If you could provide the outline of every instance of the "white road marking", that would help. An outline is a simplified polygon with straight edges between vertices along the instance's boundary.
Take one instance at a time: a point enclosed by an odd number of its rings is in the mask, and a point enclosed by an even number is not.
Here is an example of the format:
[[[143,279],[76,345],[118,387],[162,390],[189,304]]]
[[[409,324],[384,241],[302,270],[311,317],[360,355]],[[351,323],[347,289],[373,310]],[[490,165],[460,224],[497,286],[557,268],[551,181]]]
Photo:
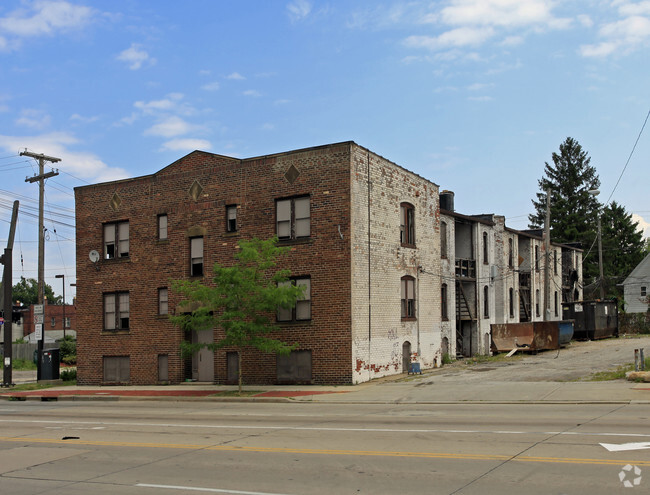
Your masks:
[[[221,489],[207,488],[183,486],[167,485],[145,484],[137,484],[134,486],[139,487],[162,489],[167,489],[189,491],[195,491],[215,493],[219,493],[241,495],[289,495],[287,494],[274,493],[266,492],[256,492],[233,490]]]
[[[600,445],[607,449],[607,450],[611,452],[624,451],[635,450],[650,449],[650,442],[640,442],[636,443],[612,444],[604,443],[600,443]]]
[[[125,422],[80,421],[0,419],[0,423],[60,425],[72,424],[77,425],[93,425],[126,427],[124,426],[147,427],[180,428],[234,430],[263,430],[306,431],[354,432],[391,433],[441,433],[464,434],[478,434],[521,435],[531,434],[550,435],[579,436],[637,437],[644,438],[650,438],[650,434],[636,433],[598,432],[554,431],[483,430],[446,429],[378,428],[344,428],[322,427],[282,426],[262,425],[264,426],[244,425],[187,424],[181,423],[147,423]]]

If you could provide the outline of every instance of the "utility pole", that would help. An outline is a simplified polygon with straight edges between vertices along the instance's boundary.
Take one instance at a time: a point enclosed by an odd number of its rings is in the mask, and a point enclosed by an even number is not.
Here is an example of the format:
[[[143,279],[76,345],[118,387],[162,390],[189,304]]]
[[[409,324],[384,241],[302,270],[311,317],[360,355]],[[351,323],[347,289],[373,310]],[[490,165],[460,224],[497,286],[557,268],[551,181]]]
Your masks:
[[[38,301],[39,305],[44,305],[44,181],[48,178],[59,175],[58,171],[53,170],[44,174],[44,162],[56,163],[62,159],[26,151],[20,153],[20,156],[27,156],[38,160],[39,164],[39,174],[35,176],[26,178],[25,181],[30,183],[39,182],[39,242],[38,265]],[[37,379],[41,379],[41,355],[43,350],[44,338],[44,329],[42,326],[41,335],[38,344],[38,358]]]
[[[545,253],[544,260],[544,314],[543,318],[545,322],[550,319],[550,196],[551,191],[550,188],[546,190],[546,215],[545,220],[544,243],[544,249]]]
[[[3,386],[8,387],[12,385],[12,344],[13,306],[12,283],[12,253],[19,203],[18,201],[14,201],[9,236],[6,249],[0,258],[0,262],[4,265],[3,280],[3,290],[0,296],[2,300],[1,306],[4,312],[4,317],[5,321],[2,323],[4,330],[4,339]]]

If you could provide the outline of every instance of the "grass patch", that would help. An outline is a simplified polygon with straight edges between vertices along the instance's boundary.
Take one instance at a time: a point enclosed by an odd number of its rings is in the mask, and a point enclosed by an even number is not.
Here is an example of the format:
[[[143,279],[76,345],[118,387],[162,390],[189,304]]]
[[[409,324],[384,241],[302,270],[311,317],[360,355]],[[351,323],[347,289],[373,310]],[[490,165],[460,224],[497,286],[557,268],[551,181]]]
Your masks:
[[[12,359],[12,369],[18,371],[22,371],[37,370],[37,365],[32,360],[24,359]]]
[[[499,363],[510,362],[522,359],[524,354],[520,353],[507,358],[507,353],[500,353],[491,356],[487,355],[478,355],[463,359],[464,363],[469,366],[473,366],[478,364],[491,363]]]
[[[223,391],[213,395],[213,396],[218,397],[250,397],[259,394],[263,393],[265,391],[257,390],[243,390],[241,394],[236,390],[231,390],[229,391]]]
[[[21,391],[31,391],[40,390],[57,387],[75,385],[75,382],[64,382],[57,384],[41,384],[33,382],[32,383],[28,383],[17,385],[6,390],[13,392],[16,391],[16,392]]]
[[[589,381],[609,381],[614,380],[625,379],[627,372],[634,370],[634,363],[625,365],[619,366],[614,370],[608,370],[600,372],[595,373],[588,378]],[[645,358],[645,369],[650,371],[650,357]]]

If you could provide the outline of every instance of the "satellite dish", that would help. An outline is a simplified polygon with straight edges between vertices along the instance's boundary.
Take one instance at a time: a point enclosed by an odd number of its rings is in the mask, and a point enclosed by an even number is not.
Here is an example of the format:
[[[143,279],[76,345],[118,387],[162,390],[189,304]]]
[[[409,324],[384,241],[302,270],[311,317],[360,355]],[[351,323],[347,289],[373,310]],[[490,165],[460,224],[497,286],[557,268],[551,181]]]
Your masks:
[[[99,253],[95,250],[91,250],[89,253],[89,258],[91,262],[96,263],[99,261],[100,257]]]

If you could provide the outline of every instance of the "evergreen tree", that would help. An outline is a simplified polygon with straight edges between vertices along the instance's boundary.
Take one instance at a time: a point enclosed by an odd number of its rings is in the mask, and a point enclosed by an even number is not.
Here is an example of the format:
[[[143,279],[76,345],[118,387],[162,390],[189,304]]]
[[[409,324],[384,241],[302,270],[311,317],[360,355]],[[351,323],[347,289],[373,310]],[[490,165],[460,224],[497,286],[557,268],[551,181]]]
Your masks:
[[[591,195],[588,191],[597,189],[600,184],[595,168],[590,165],[590,158],[577,141],[568,136],[559,148],[559,153],[552,153],[553,164],[545,163],[545,176],[537,182],[541,190],[536,195],[537,199],[532,201],[536,213],[529,214],[529,228],[538,229],[544,226],[546,211],[546,191],[550,190],[551,201],[550,210],[550,223],[551,241],[561,243],[579,243],[587,251],[597,237],[597,218],[599,203],[595,196]],[[591,255],[583,262],[583,278],[586,284],[599,276],[597,251],[595,256]]]
[[[642,232],[638,228],[638,222],[632,221],[632,215],[627,213],[624,207],[615,202],[604,207],[601,218],[601,223],[603,258],[603,267],[606,293],[607,297],[620,297],[622,293],[621,289],[616,287],[616,284],[621,283],[642,260],[645,256],[644,251],[645,243]]]
[[[274,270],[277,260],[288,253],[288,247],[277,247],[277,237],[269,240],[256,239],[239,241],[239,248],[234,265],[227,267],[215,263],[213,285],[205,285],[197,281],[177,281],[173,283],[174,290],[181,293],[195,309],[192,313],[173,316],[169,318],[186,331],[211,331],[215,328],[220,329],[220,337],[217,341],[205,344],[184,342],[182,348],[184,356],[205,348],[213,351],[226,347],[237,348],[239,363],[239,394],[242,389],[242,351],[248,346],[268,353],[287,354],[296,347],[269,336],[271,332],[279,330],[275,317],[278,308],[291,309],[302,294],[303,287],[290,284],[288,270]]]

